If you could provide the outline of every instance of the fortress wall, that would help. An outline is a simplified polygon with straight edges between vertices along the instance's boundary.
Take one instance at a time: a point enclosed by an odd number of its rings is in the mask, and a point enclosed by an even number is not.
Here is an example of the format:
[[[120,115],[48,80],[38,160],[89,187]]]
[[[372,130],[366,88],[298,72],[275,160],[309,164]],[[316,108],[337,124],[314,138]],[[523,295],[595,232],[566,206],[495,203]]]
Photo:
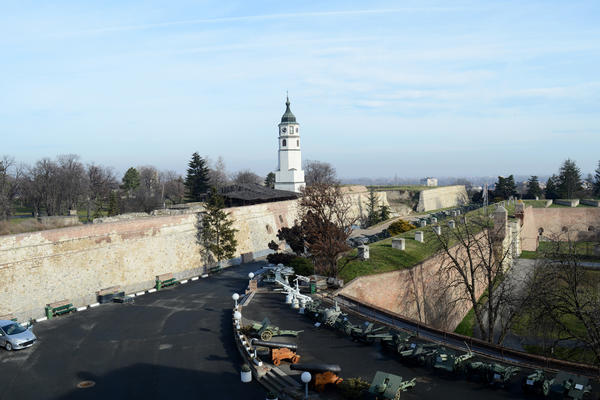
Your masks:
[[[353,185],[351,186],[346,186],[342,187],[342,192],[349,198],[351,205],[351,211],[354,217],[363,218],[368,216],[369,191],[365,186],[359,185]],[[387,192],[383,191],[376,191],[375,195],[379,205],[385,205],[389,207],[390,205],[387,198]]]
[[[196,240],[197,213],[172,216],[149,217],[117,222],[95,224],[7,236],[0,236],[0,314],[12,313],[21,319],[40,317],[46,304],[68,298],[78,306],[95,302],[95,291],[118,284],[128,292],[136,291],[153,287],[155,275],[171,272],[181,279],[204,273],[201,249]],[[244,253],[252,252],[257,255],[266,255],[268,242],[275,239],[279,227],[291,225],[296,217],[297,204],[295,200],[228,209],[235,221],[234,225],[237,229],[238,251],[232,263],[239,262],[239,256]]]
[[[22,319],[42,316],[45,304],[69,298],[77,306],[95,302],[95,292],[103,288],[119,285],[129,293],[153,287],[156,275],[173,272],[178,279],[199,275],[205,272],[201,246],[197,242],[197,213],[179,215],[144,217],[134,219],[85,225],[0,237],[0,315],[11,313]],[[243,253],[252,253],[256,257],[264,256],[269,252],[268,243],[276,238],[277,230],[284,226],[291,226],[297,218],[298,200],[289,200],[227,209],[234,221],[234,227],[239,230],[236,235],[238,245],[235,257],[229,264],[239,263]],[[356,215],[366,215],[368,191],[364,186],[344,188]],[[380,200],[387,205],[385,194],[379,194]]]
[[[523,250],[533,251],[537,250],[539,238],[539,229],[543,228],[543,236],[550,237],[561,234],[563,227],[567,227],[570,239],[579,240],[584,239],[600,232],[600,209],[583,207],[571,208],[534,208],[530,206],[524,209],[523,224],[521,230],[521,245]],[[593,231],[588,230],[592,227]]]
[[[354,279],[337,293],[344,295],[348,295],[360,300],[424,323],[439,329],[453,331],[458,325],[471,308],[471,303],[465,299],[465,295],[459,287],[446,288],[448,282],[456,278],[448,274],[447,270],[440,267],[444,264],[444,256],[438,254],[410,268],[379,274],[362,276]],[[484,287],[481,283],[477,297],[481,296]],[[456,246],[451,251],[458,251],[460,247]]]
[[[453,186],[447,186],[427,189],[420,192],[419,201],[417,208],[417,212],[425,212],[437,209],[457,206],[469,203],[469,199],[464,185],[455,185]]]

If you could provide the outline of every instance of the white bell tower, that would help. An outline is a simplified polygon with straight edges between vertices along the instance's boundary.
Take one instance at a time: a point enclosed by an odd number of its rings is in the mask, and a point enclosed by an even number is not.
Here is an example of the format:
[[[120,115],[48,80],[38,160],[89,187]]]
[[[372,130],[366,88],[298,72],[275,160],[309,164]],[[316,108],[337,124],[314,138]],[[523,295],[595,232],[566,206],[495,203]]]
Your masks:
[[[278,169],[275,173],[275,189],[288,191],[299,192],[301,188],[305,186],[304,177],[304,173],[302,166],[299,130],[299,126],[293,113],[291,112],[289,98],[286,98],[286,110],[281,119],[281,123],[278,125],[279,131]]]

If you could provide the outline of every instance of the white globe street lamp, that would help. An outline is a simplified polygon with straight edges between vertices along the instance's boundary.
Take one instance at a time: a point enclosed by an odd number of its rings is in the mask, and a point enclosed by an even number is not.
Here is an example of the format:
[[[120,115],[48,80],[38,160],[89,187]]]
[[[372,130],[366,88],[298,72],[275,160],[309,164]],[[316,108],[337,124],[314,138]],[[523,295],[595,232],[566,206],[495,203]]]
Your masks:
[[[235,308],[237,308],[237,302],[240,296],[238,295],[240,294],[234,293],[232,296],[233,301],[234,299],[235,304]]]
[[[308,383],[311,381],[312,377],[310,373],[311,372],[306,371],[301,374],[301,379],[304,384],[305,382],[305,399],[308,399]]]
[[[249,279],[253,279],[255,275],[253,274],[255,273],[251,272],[248,274]]]

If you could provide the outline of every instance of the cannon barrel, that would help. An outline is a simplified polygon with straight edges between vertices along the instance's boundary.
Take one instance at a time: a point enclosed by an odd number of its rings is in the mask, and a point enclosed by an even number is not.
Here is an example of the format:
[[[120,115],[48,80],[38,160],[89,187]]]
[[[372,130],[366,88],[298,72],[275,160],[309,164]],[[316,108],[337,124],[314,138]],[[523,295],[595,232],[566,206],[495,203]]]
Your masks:
[[[297,350],[297,345],[292,343],[274,342],[260,340],[256,339],[252,339],[252,344],[256,346],[261,346],[271,348],[287,348],[291,350]]]
[[[290,365],[290,369],[295,370],[306,371],[318,373],[326,372],[330,371],[331,372],[337,373],[341,372],[341,367],[336,364],[312,363],[304,363],[302,364],[294,364]]]

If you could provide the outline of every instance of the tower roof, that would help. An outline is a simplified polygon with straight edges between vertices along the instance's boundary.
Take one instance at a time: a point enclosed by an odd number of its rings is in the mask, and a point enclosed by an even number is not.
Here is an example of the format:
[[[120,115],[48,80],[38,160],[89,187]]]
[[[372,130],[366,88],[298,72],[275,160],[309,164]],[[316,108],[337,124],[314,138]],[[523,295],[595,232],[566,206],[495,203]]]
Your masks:
[[[290,104],[289,97],[286,96],[286,110],[281,119],[281,123],[296,123],[296,118],[290,109]]]

